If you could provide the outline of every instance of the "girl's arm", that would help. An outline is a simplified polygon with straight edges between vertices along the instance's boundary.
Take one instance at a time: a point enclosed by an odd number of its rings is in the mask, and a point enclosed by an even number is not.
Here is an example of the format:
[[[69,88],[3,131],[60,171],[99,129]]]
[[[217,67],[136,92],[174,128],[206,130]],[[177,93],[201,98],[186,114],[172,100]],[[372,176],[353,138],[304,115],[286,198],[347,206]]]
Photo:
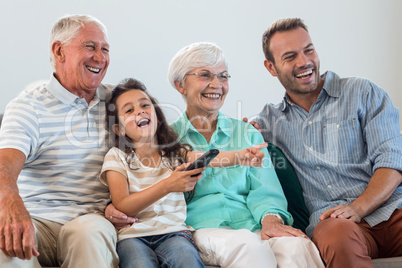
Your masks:
[[[126,178],[119,172],[110,170],[106,172],[106,178],[108,183],[113,205],[120,211],[129,216],[134,216],[161,198],[172,192],[186,192],[194,189],[196,182],[202,178],[202,173],[199,176],[193,177],[190,176],[201,172],[204,170],[202,168],[189,171],[182,171],[190,164],[183,164],[177,168],[168,178],[164,179],[150,187],[142,191],[129,194],[129,186]]]
[[[260,151],[263,148],[267,147],[267,143],[265,142],[245,149],[233,151],[220,151],[218,155],[210,162],[208,166],[213,167],[225,167],[229,166],[240,165],[258,167],[262,166],[263,159],[265,155],[264,153]],[[198,158],[206,152],[200,151],[189,151],[186,156],[186,162],[193,162]]]

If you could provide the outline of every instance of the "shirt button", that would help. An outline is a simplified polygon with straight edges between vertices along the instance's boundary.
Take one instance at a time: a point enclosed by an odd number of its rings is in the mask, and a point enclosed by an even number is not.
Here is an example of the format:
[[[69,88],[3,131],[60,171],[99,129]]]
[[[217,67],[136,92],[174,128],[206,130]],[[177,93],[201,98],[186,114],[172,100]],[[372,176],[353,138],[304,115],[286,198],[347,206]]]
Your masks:
[[[337,126],[338,130],[340,127],[340,125],[338,123]]]
[[[313,151],[313,147],[312,146],[308,148],[310,149],[308,150]]]
[[[330,185],[326,186],[330,189],[333,187]]]
[[[308,124],[311,125],[312,125],[312,121],[309,121]]]
[[[316,169],[319,170],[322,168],[319,166],[317,166]]]

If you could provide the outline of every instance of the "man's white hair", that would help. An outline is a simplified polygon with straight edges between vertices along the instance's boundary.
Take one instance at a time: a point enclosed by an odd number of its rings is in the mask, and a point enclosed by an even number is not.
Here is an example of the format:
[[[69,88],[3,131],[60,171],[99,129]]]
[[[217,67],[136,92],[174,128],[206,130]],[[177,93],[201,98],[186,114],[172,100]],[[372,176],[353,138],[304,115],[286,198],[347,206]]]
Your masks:
[[[104,33],[107,38],[107,31],[105,25],[98,20],[94,17],[89,15],[67,15],[60,18],[54,25],[51,31],[49,41],[50,59],[53,69],[55,69],[55,59],[52,50],[52,46],[54,42],[58,41],[63,44],[68,45],[73,39],[77,37],[82,27],[88,24],[93,24],[99,27]]]

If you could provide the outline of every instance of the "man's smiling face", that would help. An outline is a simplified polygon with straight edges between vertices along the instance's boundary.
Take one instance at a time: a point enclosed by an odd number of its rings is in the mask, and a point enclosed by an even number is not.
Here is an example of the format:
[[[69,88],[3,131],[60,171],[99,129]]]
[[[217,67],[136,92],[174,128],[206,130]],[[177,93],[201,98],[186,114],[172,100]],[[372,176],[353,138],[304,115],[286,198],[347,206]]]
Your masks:
[[[80,31],[79,35],[68,44],[63,44],[62,48],[64,60],[62,62],[56,70],[56,75],[61,84],[67,89],[72,92],[92,91],[97,89],[97,88],[105,76],[110,60],[109,55],[109,45],[106,39],[105,33],[97,26],[93,24],[86,24]]]
[[[320,63],[319,58],[312,43],[309,33],[302,28],[298,28],[293,30],[275,33],[272,37],[270,43],[270,50],[275,60],[275,63],[270,62],[266,62],[267,69],[275,76],[277,76],[289,95],[296,94],[307,94],[315,91],[318,87],[320,80],[321,80],[319,71]]]

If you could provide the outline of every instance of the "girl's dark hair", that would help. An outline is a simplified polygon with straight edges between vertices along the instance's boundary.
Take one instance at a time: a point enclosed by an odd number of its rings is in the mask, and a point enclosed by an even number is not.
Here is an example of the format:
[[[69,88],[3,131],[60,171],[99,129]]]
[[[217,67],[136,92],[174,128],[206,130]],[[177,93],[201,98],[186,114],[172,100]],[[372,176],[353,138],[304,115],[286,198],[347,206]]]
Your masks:
[[[113,90],[106,102],[106,128],[108,129],[109,133],[110,144],[124,151],[130,157],[134,152],[135,148],[132,144],[131,139],[127,136],[120,136],[114,133],[113,128],[114,125],[119,123],[118,113],[116,103],[119,96],[126,92],[133,90],[139,90],[145,93],[149,98],[154,106],[158,122],[157,127],[156,134],[158,146],[161,154],[167,161],[168,166],[173,170],[179,165],[185,162],[186,154],[193,149],[189,144],[181,144],[177,134],[169,125],[156,99],[149,94],[144,84],[138,80],[133,78],[128,78],[121,81]],[[185,193],[186,201],[191,200],[195,192],[191,191]]]

